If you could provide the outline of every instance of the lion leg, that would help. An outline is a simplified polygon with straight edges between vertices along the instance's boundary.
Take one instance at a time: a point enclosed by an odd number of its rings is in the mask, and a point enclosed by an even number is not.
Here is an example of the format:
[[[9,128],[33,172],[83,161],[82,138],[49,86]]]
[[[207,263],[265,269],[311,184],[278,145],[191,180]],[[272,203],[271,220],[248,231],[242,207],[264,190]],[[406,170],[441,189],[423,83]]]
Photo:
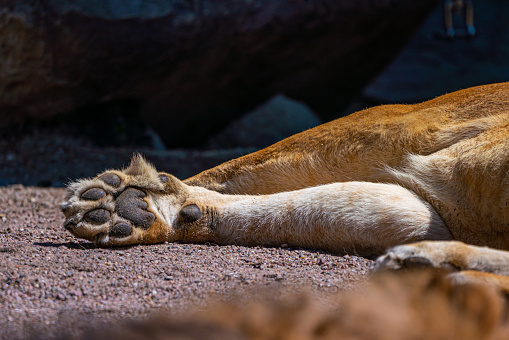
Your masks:
[[[362,255],[382,254],[387,248],[395,245],[425,240],[451,240],[452,236],[445,224],[433,207],[412,192],[396,185],[364,182],[346,182],[325,185],[293,191],[261,196],[228,196],[239,198],[221,207],[221,212],[216,224],[218,233],[215,243],[258,244],[278,245],[283,244],[330,251],[336,253],[352,253]]]
[[[107,171],[93,179],[77,181],[69,186],[70,195],[67,202],[61,206],[66,217],[65,228],[75,235],[92,241],[99,246],[108,246],[169,241],[198,242],[214,242],[220,244],[259,245],[279,245],[283,244],[325,250],[338,253],[353,253],[363,255],[381,254],[390,246],[424,240],[445,240],[453,238],[444,223],[432,207],[412,192],[396,185],[364,182],[336,183],[298,190],[267,195],[226,195],[200,187],[189,186],[169,174],[159,172],[139,157],[135,157],[129,167],[122,171]]]
[[[486,247],[480,247],[466,244],[459,241],[427,241],[404,245],[399,245],[387,250],[386,254],[378,258],[374,269],[386,269],[395,270],[407,268],[415,266],[427,266],[435,268],[441,268],[459,271],[468,271],[468,270],[491,273],[499,275],[509,275],[509,252],[494,249]]]
[[[389,249],[386,254],[378,258],[373,269],[374,271],[385,270],[397,270],[418,267],[428,267],[442,269],[455,272],[448,275],[452,283],[456,285],[469,284],[480,284],[492,286],[509,295],[509,252],[485,247],[472,246],[458,241],[426,241],[413,244],[401,245]]]
[[[509,294],[509,276],[505,276],[491,273],[477,271],[471,270],[462,271],[449,274],[448,277],[454,285],[477,284],[486,285],[494,287],[506,294]]]

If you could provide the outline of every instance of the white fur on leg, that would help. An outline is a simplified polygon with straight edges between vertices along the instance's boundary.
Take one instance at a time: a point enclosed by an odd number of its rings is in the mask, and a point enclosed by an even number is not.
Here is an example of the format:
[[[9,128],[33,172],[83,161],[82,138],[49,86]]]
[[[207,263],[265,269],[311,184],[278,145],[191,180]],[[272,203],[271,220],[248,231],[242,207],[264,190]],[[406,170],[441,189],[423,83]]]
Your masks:
[[[217,224],[218,237],[217,242],[224,243],[278,245],[284,243],[297,246],[327,250],[340,253],[353,252],[360,254],[382,254],[387,247],[426,239],[441,240],[450,240],[452,236],[444,223],[433,207],[408,190],[396,185],[362,182],[346,182],[320,186],[293,191],[262,196],[238,196],[233,201],[222,206],[219,210],[219,220]]]

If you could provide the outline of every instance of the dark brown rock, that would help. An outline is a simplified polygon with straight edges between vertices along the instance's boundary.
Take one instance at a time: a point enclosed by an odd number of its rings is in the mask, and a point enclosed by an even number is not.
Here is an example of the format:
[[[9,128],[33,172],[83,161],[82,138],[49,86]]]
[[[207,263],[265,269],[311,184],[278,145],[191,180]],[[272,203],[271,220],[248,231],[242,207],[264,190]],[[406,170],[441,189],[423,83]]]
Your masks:
[[[250,112],[235,120],[224,129],[209,139],[205,145],[206,148],[214,149],[223,148],[248,147],[262,148],[266,147],[292,135],[303,131],[323,123],[304,103],[292,100],[282,95],[277,95]]]
[[[124,108],[126,102],[157,130],[168,146],[200,144],[210,133],[272,95],[280,93],[307,103],[318,113],[328,118],[384,66],[407,40],[437,0],[409,2],[400,0],[349,0],[303,1],[287,0],[239,1],[185,0],[161,1],[112,1],[5,0],[0,2],[0,123],[3,128],[32,119],[38,120],[83,109],[105,116],[117,104]]]

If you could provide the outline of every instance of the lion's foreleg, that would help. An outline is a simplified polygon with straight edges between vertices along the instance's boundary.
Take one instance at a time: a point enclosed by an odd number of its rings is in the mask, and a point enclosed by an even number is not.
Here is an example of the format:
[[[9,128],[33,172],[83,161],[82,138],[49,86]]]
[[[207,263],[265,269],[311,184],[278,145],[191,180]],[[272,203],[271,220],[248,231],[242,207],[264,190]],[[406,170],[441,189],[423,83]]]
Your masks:
[[[237,244],[254,245],[258,244],[273,245],[289,244],[295,246],[327,250],[338,253],[381,254],[389,247],[420,240],[445,240],[452,239],[451,234],[435,210],[415,194],[397,185],[362,182],[345,182],[262,196],[229,196],[233,199],[220,207],[216,227],[216,242],[226,244]]]

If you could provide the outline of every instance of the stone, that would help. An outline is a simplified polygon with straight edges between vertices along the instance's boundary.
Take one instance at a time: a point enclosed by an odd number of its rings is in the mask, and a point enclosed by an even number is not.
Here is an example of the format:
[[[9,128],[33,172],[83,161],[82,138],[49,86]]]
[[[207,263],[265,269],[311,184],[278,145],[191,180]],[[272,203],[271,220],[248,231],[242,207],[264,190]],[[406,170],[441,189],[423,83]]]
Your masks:
[[[251,112],[234,121],[225,129],[213,137],[206,143],[206,147],[211,149],[218,148],[249,147],[262,148],[268,146],[294,134],[298,133],[323,123],[312,110],[305,104],[288,98],[283,95],[277,95]]]
[[[324,119],[335,117],[340,108],[388,63],[409,38],[438,0],[407,1],[401,0],[317,0],[305,1],[279,0],[128,0],[124,1],[112,0],[2,0],[0,4],[0,132],[31,121],[39,121],[65,114],[71,118],[77,112],[86,112],[88,120],[97,119],[96,125],[103,125],[109,134],[118,132],[106,117],[117,111],[137,114],[157,132],[168,147],[200,145],[215,131],[225,126],[233,119],[278,93],[305,102]],[[126,142],[135,136],[127,132]]]

